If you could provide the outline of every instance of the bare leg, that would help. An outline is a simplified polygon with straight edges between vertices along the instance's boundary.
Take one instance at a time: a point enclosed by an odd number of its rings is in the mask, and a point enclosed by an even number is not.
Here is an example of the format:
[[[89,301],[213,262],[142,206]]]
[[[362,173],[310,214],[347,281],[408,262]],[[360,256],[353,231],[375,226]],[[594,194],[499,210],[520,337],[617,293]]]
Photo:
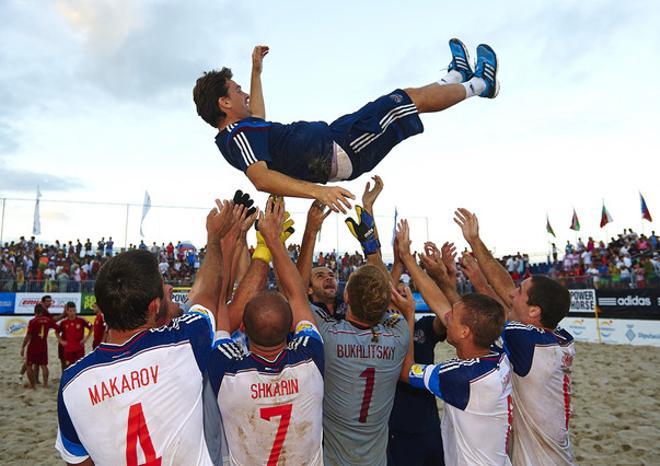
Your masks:
[[[456,104],[466,99],[466,92],[465,87],[461,84],[448,84],[442,85],[437,83],[433,83],[419,88],[406,88],[404,90],[415,104],[419,113],[439,112]]]
[[[48,388],[49,370],[47,365],[43,365],[45,366],[41,366],[42,372],[43,386],[44,388]]]
[[[33,365],[27,364],[26,365],[26,370],[29,386],[31,389],[35,389],[35,374],[33,369]]]

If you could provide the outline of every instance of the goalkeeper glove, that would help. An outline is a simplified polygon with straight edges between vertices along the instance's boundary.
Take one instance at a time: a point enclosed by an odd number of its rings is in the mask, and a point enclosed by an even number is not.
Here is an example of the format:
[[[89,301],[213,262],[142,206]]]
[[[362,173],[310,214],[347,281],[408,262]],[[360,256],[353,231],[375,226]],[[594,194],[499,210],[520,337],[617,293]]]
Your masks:
[[[252,215],[256,212],[256,207],[252,207],[254,202],[250,197],[249,193],[244,193],[240,190],[236,190],[233,200],[234,204],[237,205],[239,204],[245,206],[247,213],[246,217],[250,217]]]
[[[272,254],[267,246],[263,237],[258,229],[258,222],[255,229],[256,233],[257,245],[252,255],[252,259],[262,260],[268,264],[272,261]],[[284,245],[284,242],[296,231],[293,227],[294,222],[289,213],[285,211],[285,220],[282,227],[282,231],[280,235],[280,239]]]
[[[355,208],[358,217],[359,223],[350,217],[344,220],[353,236],[359,241],[365,255],[375,254],[381,246],[376,233],[374,218],[369,212],[357,204]]]

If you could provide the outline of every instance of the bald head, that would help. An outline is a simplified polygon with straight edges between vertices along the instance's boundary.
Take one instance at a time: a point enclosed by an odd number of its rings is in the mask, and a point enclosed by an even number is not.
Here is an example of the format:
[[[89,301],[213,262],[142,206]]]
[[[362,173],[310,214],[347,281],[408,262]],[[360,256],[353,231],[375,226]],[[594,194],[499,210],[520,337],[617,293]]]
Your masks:
[[[280,293],[275,291],[265,291],[258,294],[251,300],[247,304],[244,311],[243,320],[245,330],[249,340],[260,346],[267,347],[274,347],[286,341],[287,335],[291,328],[293,319],[291,309],[288,303]]]

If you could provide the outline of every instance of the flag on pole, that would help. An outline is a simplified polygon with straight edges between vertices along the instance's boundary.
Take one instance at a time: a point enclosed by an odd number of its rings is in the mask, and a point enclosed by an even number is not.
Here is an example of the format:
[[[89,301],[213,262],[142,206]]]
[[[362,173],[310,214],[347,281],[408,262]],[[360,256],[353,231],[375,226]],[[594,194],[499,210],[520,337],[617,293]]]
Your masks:
[[[142,217],[140,225],[140,236],[144,238],[143,229],[143,223],[146,216],[150,209],[151,205],[151,200],[148,191],[145,190],[145,194],[144,198],[143,207]]]
[[[553,229],[552,230],[551,224],[550,224],[548,215],[546,213],[546,229],[547,233],[551,235],[556,238],[556,236]]]
[[[38,185],[37,190],[36,199],[34,213],[33,225],[32,234],[37,235],[41,234],[40,219],[40,201],[41,193]]]
[[[396,231],[398,216],[398,212],[396,206],[395,207],[394,218],[394,222],[392,234],[392,238],[391,242],[393,247],[394,243],[396,236]]]
[[[574,230],[575,231],[579,231],[580,229],[580,225],[575,209],[573,209],[573,215],[572,217],[570,229]]]
[[[643,196],[640,191],[640,198],[641,206],[642,218],[647,220],[652,223],[652,218],[649,210]]]
[[[601,216],[600,224],[600,228],[603,228],[606,224],[610,223],[614,220],[608,211],[605,206],[604,201],[603,202]]]

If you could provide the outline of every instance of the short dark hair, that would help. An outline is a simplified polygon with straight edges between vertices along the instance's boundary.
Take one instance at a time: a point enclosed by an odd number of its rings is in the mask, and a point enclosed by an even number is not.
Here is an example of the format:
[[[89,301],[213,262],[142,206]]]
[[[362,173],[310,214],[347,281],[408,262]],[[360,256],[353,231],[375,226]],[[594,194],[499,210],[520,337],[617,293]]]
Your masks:
[[[201,77],[197,79],[195,87],[193,89],[193,99],[196,105],[198,115],[206,122],[213,127],[217,128],[220,122],[226,117],[226,113],[221,110],[218,104],[219,98],[226,96],[228,92],[228,88],[227,81],[233,77],[231,69],[224,67],[220,70],[212,70],[204,73]]]
[[[293,318],[290,306],[281,293],[274,291],[264,291],[259,293],[246,304],[243,316],[243,321],[248,339],[261,346],[266,347],[273,347],[286,341],[287,335],[291,329]]]
[[[527,304],[541,307],[541,323],[545,328],[555,329],[561,320],[568,314],[570,307],[570,294],[567,288],[556,281],[544,275],[533,275],[531,281],[531,285],[528,290],[528,299]]]
[[[161,277],[155,256],[148,251],[138,250],[131,250],[110,258],[101,268],[97,277],[94,289],[97,304],[103,313],[107,324],[110,329],[123,330],[132,330],[139,327],[147,322],[149,304],[156,298],[163,299],[164,295]]]
[[[470,328],[474,341],[475,345],[481,348],[489,348],[500,336],[504,330],[505,320],[505,312],[503,306],[496,300],[486,295],[477,293],[470,293],[462,296],[461,300],[467,310],[466,314],[462,316],[461,323]]]
[[[51,295],[44,295],[41,299],[41,301],[42,303],[46,301],[47,299],[51,299],[52,301],[52,299]]]
[[[391,299],[390,283],[384,274],[377,266],[367,264],[361,267],[355,272],[350,275],[346,288],[351,311],[359,320],[368,325],[373,326],[379,323],[387,309]]]
[[[73,308],[77,307],[76,306],[75,302],[71,301],[68,301],[65,306],[65,308],[75,307]]]

